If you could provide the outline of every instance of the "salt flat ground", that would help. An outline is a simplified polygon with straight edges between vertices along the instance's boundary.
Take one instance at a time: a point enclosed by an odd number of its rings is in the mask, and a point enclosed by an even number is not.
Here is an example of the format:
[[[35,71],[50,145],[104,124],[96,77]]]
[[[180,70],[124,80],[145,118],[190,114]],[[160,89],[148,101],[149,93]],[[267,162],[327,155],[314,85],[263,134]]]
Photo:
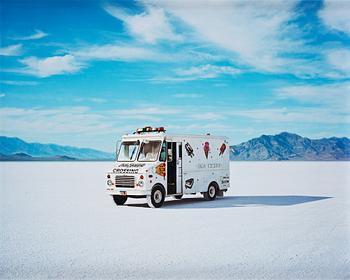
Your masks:
[[[112,168],[112,162],[42,162],[6,163],[2,162],[0,177],[1,189],[0,206],[1,229],[0,234],[0,279],[21,278],[58,278],[62,279],[81,278],[101,279],[106,278],[122,279],[129,278],[152,279],[174,278],[189,279],[350,279],[350,162],[235,162],[231,163],[231,188],[226,197],[210,202],[203,201],[201,196],[187,196],[181,201],[167,200],[162,209],[149,209],[144,198],[140,200],[129,199],[126,206],[116,207],[111,198],[104,193],[105,171]]]

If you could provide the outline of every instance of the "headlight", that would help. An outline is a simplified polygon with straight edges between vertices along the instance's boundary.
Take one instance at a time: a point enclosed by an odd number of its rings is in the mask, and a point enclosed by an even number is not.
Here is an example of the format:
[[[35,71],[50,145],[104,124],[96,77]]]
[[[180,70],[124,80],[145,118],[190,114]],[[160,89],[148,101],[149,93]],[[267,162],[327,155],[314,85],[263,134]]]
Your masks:
[[[114,185],[113,184],[112,180],[108,180],[107,183],[107,185],[112,186],[110,185]]]
[[[144,186],[144,182],[143,181],[139,181],[137,184],[137,186],[142,187]]]
[[[117,169],[113,169],[113,173],[117,173]]]

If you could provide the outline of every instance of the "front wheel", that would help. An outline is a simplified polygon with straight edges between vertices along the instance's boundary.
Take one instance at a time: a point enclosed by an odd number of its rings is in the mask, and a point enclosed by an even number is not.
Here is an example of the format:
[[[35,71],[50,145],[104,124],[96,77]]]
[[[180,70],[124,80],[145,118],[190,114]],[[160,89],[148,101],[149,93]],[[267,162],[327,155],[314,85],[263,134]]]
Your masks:
[[[116,204],[119,205],[123,205],[127,200],[127,196],[115,195],[113,195],[113,199]]]
[[[150,208],[158,208],[162,206],[164,202],[165,198],[165,194],[164,190],[161,186],[157,185],[155,186],[154,186],[152,190],[151,195],[147,195],[147,202]]]
[[[217,189],[215,185],[214,184],[210,184],[208,188],[208,191],[203,193],[204,199],[207,200],[215,200],[215,199],[217,195]]]

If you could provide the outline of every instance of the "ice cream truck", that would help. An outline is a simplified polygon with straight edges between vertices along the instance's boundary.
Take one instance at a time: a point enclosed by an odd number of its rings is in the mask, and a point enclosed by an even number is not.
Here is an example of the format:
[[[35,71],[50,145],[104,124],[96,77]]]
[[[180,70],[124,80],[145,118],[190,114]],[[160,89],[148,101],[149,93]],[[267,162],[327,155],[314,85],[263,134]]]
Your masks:
[[[133,134],[123,135],[117,150],[117,156],[115,165],[112,171],[107,173],[107,193],[113,197],[114,202],[118,205],[122,205],[126,202],[128,197],[133,198],[147,198],[148,205],[154,209],[162,206],[166,196],[172,196],[177,199],[181,199],[183,195],[201,193],[206,200],[214,200],[217,196],[221,196],[229,189],[229,146],[226,138],[208,134],[204,135],[192,135],[168,134],[163,127],[154,128],[148,127],[136,130]]]

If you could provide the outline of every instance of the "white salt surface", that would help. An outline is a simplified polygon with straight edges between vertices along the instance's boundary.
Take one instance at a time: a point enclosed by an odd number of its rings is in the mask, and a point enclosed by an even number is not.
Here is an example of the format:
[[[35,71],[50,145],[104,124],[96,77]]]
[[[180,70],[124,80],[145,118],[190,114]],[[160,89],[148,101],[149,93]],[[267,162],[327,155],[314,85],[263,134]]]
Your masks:
[[[0,177],[0,279],[20,278],[27,279],[59,278],[64,279],[80,278],[100,279],[104,278],[123,279],[131,278],[148,279],[225,279],[350,279],[350,162],[256,162],[251,163],[237,162],[231,163],[231,188],[226,197],[210,202],[203,201],[201,196],[186,196],[179,202],[168,198],[163,208],[151,209],[147,207],[145,199],[129,199],[126,206],[116,207],[105,191],[105,172],[112,168],[113,162],[42,162],[2,163]]]

